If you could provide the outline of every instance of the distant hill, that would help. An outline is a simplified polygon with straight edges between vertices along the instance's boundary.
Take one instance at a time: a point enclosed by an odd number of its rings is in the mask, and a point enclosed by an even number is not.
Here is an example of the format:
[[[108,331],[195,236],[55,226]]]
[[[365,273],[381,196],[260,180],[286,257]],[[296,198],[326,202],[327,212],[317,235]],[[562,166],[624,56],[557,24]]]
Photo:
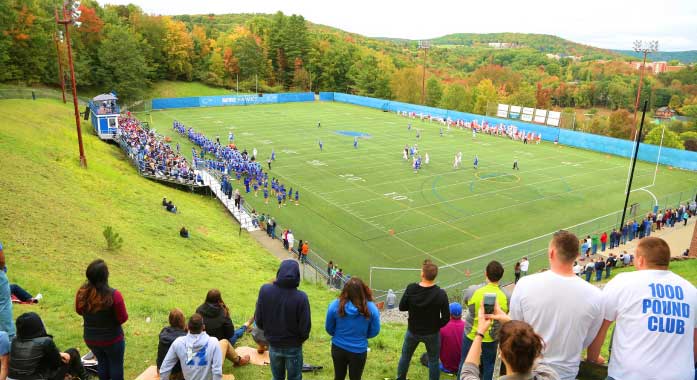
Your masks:
[[[664,61],[677,60],[684,64],[695,63],[697,62],[697,50],[692,50],[688,51],[684,51],[666,52],[661,51],[654,53],[650,54],[648,59],[652,61]],[[619,54],[626,55],[639,58],[643,58],[643,54],[641,53],[630,50],[612,50]]]

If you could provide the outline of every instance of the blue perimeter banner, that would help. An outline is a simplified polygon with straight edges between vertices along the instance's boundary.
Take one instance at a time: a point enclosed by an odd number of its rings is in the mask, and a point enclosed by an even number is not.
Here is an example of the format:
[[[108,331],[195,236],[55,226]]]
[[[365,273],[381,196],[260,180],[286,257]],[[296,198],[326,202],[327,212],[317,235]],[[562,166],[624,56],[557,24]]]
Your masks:
[[[251,95],[234,95],[212,96],[193,97],[177,98],[158,98],[152,100],[152,109],[157,110],[179,108],[208,107],[231,106],[247,105],[270,104],[293,102],[301,102],[314,101],[315,97],[313,92],[308,92],[304,93],[294,93],[264,94],[261,96],[255,94]]]

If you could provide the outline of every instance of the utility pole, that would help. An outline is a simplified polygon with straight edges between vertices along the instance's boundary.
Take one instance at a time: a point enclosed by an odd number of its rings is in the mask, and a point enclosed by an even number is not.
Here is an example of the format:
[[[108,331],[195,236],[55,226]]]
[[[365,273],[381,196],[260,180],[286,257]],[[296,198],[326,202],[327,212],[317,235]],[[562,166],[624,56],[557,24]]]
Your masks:
[[[643,53],[643,62],[640,69],[640,78],[638,86],[637,94],[635,102],[635,106],[632,125],[631,130],[631,139],[634,140],[636,132],[636,125],[638,110],[640,99],[646,63],[647,58],[647,54],[652,53],[658,51],[658,41],[655,40],[646,42],[638,40],[636,40],[633,45],[633,49],[635,52],[639,52]]]
[[[644,123],[646,110],[648,105],[648,101],[645,101],[643,108],[642,116],[638,135],[635,136],[635,143],[628,183],[627,182],[626,194],[622,217],[621,222],[618,228],[621,231],[625,221],[626,213],[633,179],[634,171],[636,163],[638,156],[639,147],[641,142],[641,132],[642,132]]]
[[[427,53],[429,48],[430,50],[431,42],[428,40],[419,40],[418,44],[418,48],[424,51],[423,73],[422,74],[422,87],[421,104],[425,106],[425,81],[426,75]]]
[[[59,31],[57,35],[54,31],[53,37],[55,44],[57,53],[57,57],[59,70],[59,81],[61,86],[62,94],[62,99],[64,104],[66,103],[65,84],[64,76],[64,72],[62,64],[62,55],[60,51],[59,42],[63,43],[63,38],[62,31]],[[56,20],[57,18],[57,8],[56,11]]]

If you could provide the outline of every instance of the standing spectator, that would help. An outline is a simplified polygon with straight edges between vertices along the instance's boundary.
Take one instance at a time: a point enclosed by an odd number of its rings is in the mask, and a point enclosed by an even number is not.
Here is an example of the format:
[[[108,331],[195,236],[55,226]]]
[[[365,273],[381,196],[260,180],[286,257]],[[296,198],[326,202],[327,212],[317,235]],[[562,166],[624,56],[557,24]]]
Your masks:
[[[424,343],[428,354],[429,380],[439,380],[439,361],[440,340],[439,329],[446,325],[450,318],[448,299],[446,293],[435,284],[435,280],[438,273],[438,267],[429,260],[425,260],[422,266],[420,282],[408,285],[400,301],[399,311],[408,311],[408,328],[405,335],[397,371],[397,380],[406,380],[410,362],[414,352],[419,343]]]
[[[15,327],[13,319],[13,308],[11,298],[11,290],[9,281],[6,274],[6,267],[5,256],[3,250],[2,243],[0,243],[0,331],[5,331],[10,339],[14,338],[15,334]]]
[[[396,295],[392,289],[389,289],[387,293],[386,300],[385,305],[386,303],[386,307],[388,310],[393,309],[396,307]]]
[[[599,257],[596,261],[595,264],[594,271],[595,269],[596,278],[596,282],[600,282],[602,280],[602,276],[605,268],[605,263],[603,259]]]
[[[620,242],[621,244],[625,244],[628,240],[628,238],[630,231],[630,226],[628,223],[622,226],[621,227]],[[616,244],[617,247],[620,244]]]
[[[84,341],[98,360],[98,374],[100,380],[123,380],[123,367],[125,347],[124,333],[121,325],[128,320],[128,315],[123,297],[119,291],[110,287],[108,283],[109,272],[106,263],[100,258],[90,263],[85,271],[87,280],[79,289],[76,296],[76,312],[83,317],[84,335]]]
[[[300,251],[300,256],[301,262],[305,263],[307,260],[307,256],[309,253],[309,241],[305,241],[300,248],[299,253]]]
[[[620,273],[603,288],[603,323],[595,339],[588,350],[588,361],[599,361],[599,354],[610,325],[615,322],[610,360],[608,370],[608,377],[618,380],[633,379],[693,379],[695,375],[695,361],[697,353],[697,322],[694,312],[697,307],[697,290],[693,284],[669,270],[670,256],[670,249],[666,242],[660,238],[648,237],[639,242],[636,251],[636,263],[637,271]]]
[[[274,217],[271,217],[269,221],[270,233],[271,238],[274,239],[276,238],[275,230],[276,226],[276,222]]]
[[[10,343],[9,338],[6,332],[0,330],[0,380],[6,380],[8,375],[9,359]]]
[[[520,263],[521,275],[521,277],[525,276],[528,274],[529,264],[527,257],[523,257]]]
[[[289,252],[292,253],[292,250],[294,246],[295,241],[294,236],[291,230],[289,229],[286,234],[287,246]]]
[[[515,278],[514,283],[517,284],[520,279],[521,275],[521,266],[520,262],[516,262],[515,266],[514,267],[514,274]]]
[[[87,379],[87,374],[81,362],[81,357],[77,349],[71,348],[62,353],[56,346],[51,335],[48,335],[41,319],[35,312],[21,314],[17,319],[17,334],[10,347],[9,363],[3,363],[2,372],[7,373],[8,378],[21,380],[30,379],[62,380],[67,377],[74,378]]]
[[[325,329],[332,338],[331,354],[334,366],[334,380],[345,380],[348,369],[349,380],[361,380],[367,357],[368,339],[377,336],[380,330],[380,322],[379,311],[374,303],[370,289],[358,277],[352,277],[345,285],[338,299],[333,301],[328,308],[325,321]]]
[[[592,253],[594,256],[597,252],[599,243],[599,237],[596,232],[592,237],[591,239],[591,243]]]
[[[234,202],[235,208],[237,208],[239,210],[241,206],[241,195],[239,191],[240,190],[236,188],[233,193],[234,198]]]
[[[332,277],[333,263],[333,262],[334,261],[330,260],[327,265],[327,285],[330,285]]]
[[[589,262],[585,265],[584,270],[585,278],[586,282],[590,282],[591,280],[592,275],[595,269],[595,264],[592,259],[591,261],[589,258]]]
[[[185,318],[181,310],[177,308],[170,310],[168,320],[169,318],[169,326],[164,327],[159,334],[158,348],[156,362],[156,367],[159,373],[162,363],[173,342],[178,338],[187,335]],[[170,372],[170,378],[175,379],[183,379],[181,365],[177,362]]]
[[[301,260],[301,258],[302,246],[304,242],[301,238],[298,242],[297,251],[297,259],[300,260]]]
[[[582,272],[583,268],[577,261],[574,262],[573,271],[574,275],[579,276],[581,275],[581,270]]]
[[[655,217],[656,221],[656,229],[659,230],[661,229],[661,225],[663,222],[664,213],[660,209]]]
[[[196,309],[196,313],[202,316],[207,334],[217,339],[219,343],[222,354],[236,366],[240,366],[248,364],[250,359],[249,354],[242,357],[238,355],[233,346],[236,341],[243,335],[248,326],[244,326],[236,331],[230,317],[229,309],[223,300],[219,289],[212,289],[207,292],[205,302]]]
[[[573,264],[579,253],[579,241],[575,235],[567,231],[559,231],[554,234],[549,246],[548,255],[550,270],[524,278],[517,284],[511,298],[510,309],[510,319],[524,321],[530,324],[546,343],[541,361],[554,369],[562,380],[574,380],[577,374],[582,350],[588,346],[596,335],[602,321],[601,314],[601,295],[599,289],[581,280],[573,274]]]
[[[302,368],[303,362],[302,343],[309,338],[311,324],[310,305],[306,294],[297,289],[300,282],[300,273],[297,261],[291,260],[284,260],[280,265],[275,281],[271,284],[266,284],[261,287],[256,305],[255,320],[257,326],[262,329],[269,345],[271,373],[274,379],[281,380],[286,378],[286,371],[288,380],[297,380],[302,379]]]
[[[684,210],[682,214],[682,219],[684,223],[684,226],[686,226],[689,218],[689,214],[687,210]]]
[[[289,247],[287,238],[288,234],[288,230],[286,228],[282,233],[282,242],[284,249],[290,250],[289,249]]]
[[[485,275],[488,284],[477,289],[467,303],[468,310],[466,328],[466,334],[463,340],[462,349],[459,365],[462,366],[478,331],[478,311],[483,302],[486,295],[491,294],[495,295],[497,303],[505,313],[508,311],[508,300],[506,296],[500,288],[499,281],[503,277],[504,271],[503,266],[497,261],[492,261],[486,266]],[[500,328],[500,323],[494,322],[489,330],[486,330],[482,339],[481,352],[482,380],[491,380],[493,376],[498,344],[496,337]]]
[[[187,335],[176,339],[172,344],[165,357],[159,372],[161,380],[171,380],[171,371],[178,362],[182,369],[184,379],[189,380],[222,380],[223,354],[216,338],[210,336],[205,332],[205,328],[202,315],[194,314],[189,318]]]
[[[617,260],[614,255],[614,254],[611,253],[608,258],[607,258],[605,267],[606,273],[605,279],[608,279],[611,275],[612,268],[614,267],[617,261]]]
[[[603,252],[606,250],[606,246],[608,239],[608,237],[607,232],[604,231],[600,237],[601,249],[602,253]]]
[[[460,362],[461,352],[463,344],[463,339],[465,323],[462,319],[462,307],[457,301],[449,304],[450,316],[450,320],[445,326],[440,329],[440,366],[442,371],[448,373],[456,373]]]

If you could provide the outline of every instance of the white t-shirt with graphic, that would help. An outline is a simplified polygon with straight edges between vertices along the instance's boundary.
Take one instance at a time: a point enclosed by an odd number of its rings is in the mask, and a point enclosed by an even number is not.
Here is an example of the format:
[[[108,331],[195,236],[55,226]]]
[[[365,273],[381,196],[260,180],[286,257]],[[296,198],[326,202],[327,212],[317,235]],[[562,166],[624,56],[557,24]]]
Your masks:
[[[690,282],[667,270],[643,270],[619,274],[604,287],[603,294],[603,308],[604,320],[616,321],[608,375],[618,380],[693,380],[695,375],[693,349],[695,328],[697,324],[697,289]]]
[[[602,297],[599,289],[576,276],[562,276],[550,270],[521,278],[516,285],[510,300],[510,317],[515,320],[526,321],[543,338],[546,344],[541,361],[552,367],[559,375],[562,380],[576,380],[582,352],[595,338],[602,322]]]

